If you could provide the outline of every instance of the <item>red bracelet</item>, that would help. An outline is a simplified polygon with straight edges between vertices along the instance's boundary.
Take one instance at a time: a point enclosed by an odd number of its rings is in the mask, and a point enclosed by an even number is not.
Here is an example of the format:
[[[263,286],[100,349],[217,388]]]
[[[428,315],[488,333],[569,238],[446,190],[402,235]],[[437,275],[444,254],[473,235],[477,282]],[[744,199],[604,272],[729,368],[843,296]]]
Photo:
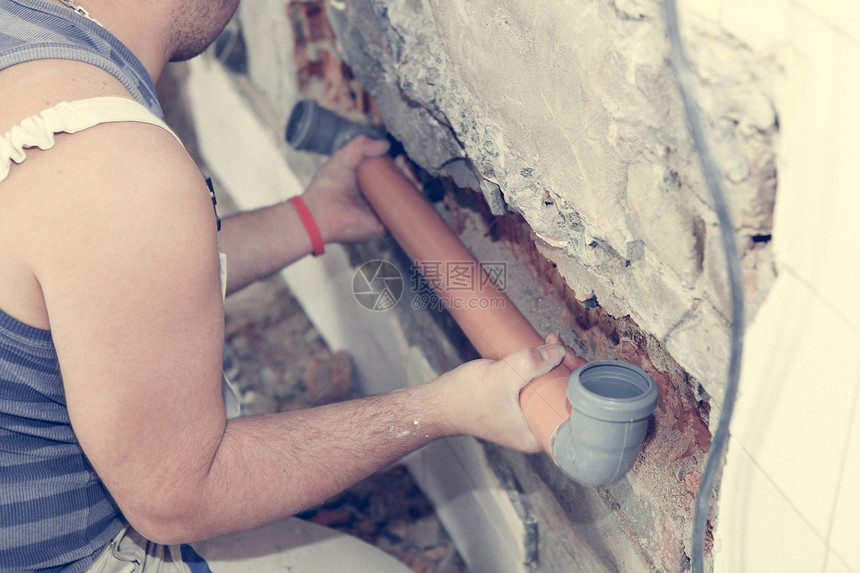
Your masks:
[[[312,247],[312,253],[315,257],[323,254],[325,249],[325,245],[320,231],[313,216],[302,198],[298,196],[289,199],[289,203],[294,207],[310,238]]]

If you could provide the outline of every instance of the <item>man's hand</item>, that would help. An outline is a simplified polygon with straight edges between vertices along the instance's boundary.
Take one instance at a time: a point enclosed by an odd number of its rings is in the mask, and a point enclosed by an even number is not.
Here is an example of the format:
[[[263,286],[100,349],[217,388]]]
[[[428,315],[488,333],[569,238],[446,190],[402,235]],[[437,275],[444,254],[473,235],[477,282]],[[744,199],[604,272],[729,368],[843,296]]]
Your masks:
[[[293,205],[288,200],[270,206],[225,217],[222,222],[221,248],[228,256],[230,268],[227,289],[228,294],[241,289],[255,281],[268,276],[311,253],[312,243]],[[325,243],[340,243],[360,242],[377,238],[384,234],[385,228],[361,194],[357,184],[356,170],[364,159],[381,156],[388,151],[390,143],[359,136],[336,153],[321,167],[302,196],[316,222]],[[394,163],[419,190],[420,184],[405,157],[400,155]]]
[[[258,280],[271,275],[311,252],[312,243],[293,205],[288,200],[270,206],[229,216],[222,220],[221,249],[228,257],[230,271],[227,276],[227,294],[233,293]],[[365,158],[381,156],[389,149],[389,143],[360,136],[345,146],[328,160],[319,170],[304,193],[303,198],[317,224],[324,242],[358,242],[380,237],[385,232],[385,228],[362,197],[357,185],[356,168]]]
[[[497,361],[487,360],[476,360],[465,364],[439,377],[435,383],[442,394],[441,402],[446,408],[445,416],[452,427],[452,434],[467,434],[491,441],[507,447],[530,453],[540,451],[540,445],[530,430],[518,400],[520,390],[533,379],[545,374],[557,366],[565,355],[565,348],[559,344],[548,344],[541,347],[521,350]]]
[[[318,171],[302,196],[314,217],[326,243],[335,242],[345,243],[366,241],[380,237],[386,229],[360,194],[356,179],[356,169],[364,159],[381,156],[389,150],[389,142],[382,140],[374,140],[363,136],[359,136],[346,145],[332,156]]]

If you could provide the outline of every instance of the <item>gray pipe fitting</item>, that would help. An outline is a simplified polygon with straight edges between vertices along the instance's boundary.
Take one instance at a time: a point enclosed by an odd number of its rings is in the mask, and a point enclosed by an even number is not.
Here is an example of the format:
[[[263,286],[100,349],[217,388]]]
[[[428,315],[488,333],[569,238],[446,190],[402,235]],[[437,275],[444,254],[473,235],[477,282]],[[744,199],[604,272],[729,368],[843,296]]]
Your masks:
[[[571,374],[566,393],[572,407],[571,417],[558,428],[550,446],[554,461],[575,481],[584,485],[607,485],[616,481],[628,471],[635,461],[647,430],[648,420],[657,403],[658,390],[652,378],[641,369],[623,361],[603,360],[586,363]]]
[[[285,137],[288,144],[297,150],[311,151],[330,156],[358,135],[363,135],[376,139],[386,139],[386,132],[366,125],[362,125],[341,117],[336,113],[321,106],[314,101],[305,99],[298,102],[293,109],[288,120],[285,132]]]

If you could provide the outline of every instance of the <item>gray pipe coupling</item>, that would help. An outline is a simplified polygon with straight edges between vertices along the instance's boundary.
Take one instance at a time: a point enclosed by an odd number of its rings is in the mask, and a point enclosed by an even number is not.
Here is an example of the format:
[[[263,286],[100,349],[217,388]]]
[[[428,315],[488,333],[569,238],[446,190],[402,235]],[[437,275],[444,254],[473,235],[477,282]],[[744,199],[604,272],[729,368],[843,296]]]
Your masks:
[[[553,459],[573,480],[585,485],[607,485],[621,478],[634,463],[647,430],[648,420],[657,403],[658,390],[652,378],[641,369],[623,361],[603,360],[587,363],[572,373],[569,379],[567,397],[572,407],[571,417],[558,428],[550,446]]]
[[[332,111],[324,108],[312,100],[305,99],[298,102],[294,107],[288,120],[285,132],[286,141],[296,150],[312,151],[325,155],[331,155],[359,135],[365,135],[374,139],[386,139],[386,133],[382,130],[366,125],[362,125],[344,118]]]

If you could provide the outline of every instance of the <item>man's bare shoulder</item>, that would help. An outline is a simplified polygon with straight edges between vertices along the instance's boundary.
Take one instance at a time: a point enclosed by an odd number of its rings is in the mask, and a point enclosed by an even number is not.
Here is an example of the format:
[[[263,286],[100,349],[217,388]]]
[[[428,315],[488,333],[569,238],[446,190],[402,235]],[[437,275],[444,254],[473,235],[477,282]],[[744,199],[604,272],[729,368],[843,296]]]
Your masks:
[[[0,308],[21,303],[16,312],[24,318],[34,318],[44,326],[47,308],[40,307],[40,298],[51,285],[62,285],[79,269],[86,269],[79,259],[86,256],[104,259],[132,257],[144,250],[169,248],[177,257],[208,257],[215,242],[215,219],[205,182],[196,165],[171,133],[157,126],[135,122],[120,122],[98,125],[75,134],[58,134],[53,149],[28,149],[26,161],[13,166],[0,198],[0,246],[0,263],[21,271],[0,284]]]
[[[59,136],[56,149],[41,154],[49,167],[32,176],[39,193],[32,206],[58,225],[53,233],[62,233],[64,245],[76,240],[81,247],[108,248],[100,242],[106,239],[125,249],[152,248],[189,249],[215,241],[215,220],[210,198],[202,174],[181,145],[168,131],[155,126],[131,121],[100,125],[77,134]]]

